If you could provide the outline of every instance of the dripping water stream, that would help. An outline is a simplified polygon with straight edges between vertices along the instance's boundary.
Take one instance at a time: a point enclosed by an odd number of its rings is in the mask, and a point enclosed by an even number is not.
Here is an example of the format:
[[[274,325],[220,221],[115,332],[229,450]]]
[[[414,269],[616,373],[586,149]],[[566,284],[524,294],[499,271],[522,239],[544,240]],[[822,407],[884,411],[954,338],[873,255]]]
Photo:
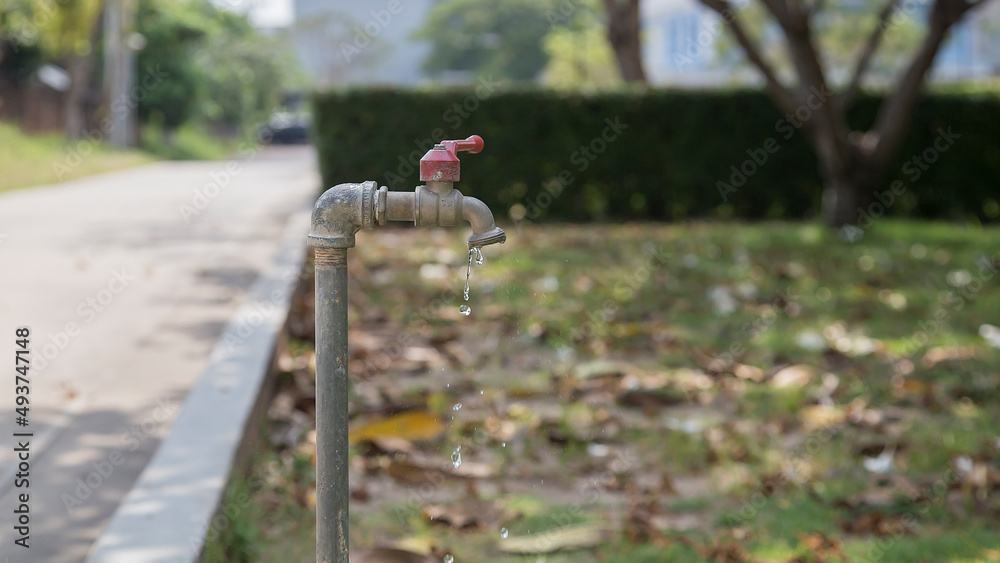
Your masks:
[[[483,256],[480,248],[475,247],[470,249],[469,254],[466,282],[464,290],[464,300],[469,302],[470,288],[470,281],[472,265],[474,260],[477,265],[483,265]],[[460,305],[460,314],[467,316],[471,314],[471,308],[466,304]]]

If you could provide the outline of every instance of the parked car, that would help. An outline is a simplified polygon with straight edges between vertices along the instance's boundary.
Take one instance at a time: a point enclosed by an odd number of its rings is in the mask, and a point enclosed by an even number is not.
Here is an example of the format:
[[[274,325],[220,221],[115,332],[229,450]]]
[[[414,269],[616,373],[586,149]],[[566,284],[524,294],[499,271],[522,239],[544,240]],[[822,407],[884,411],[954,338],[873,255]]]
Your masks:
[[[301,144],[309,142],[309,132],[311,125],[311,115],[304,113],[282,112],[276,112],[271,117],[268,123],[261,132],[261,139],[269,139],[271,144]]]

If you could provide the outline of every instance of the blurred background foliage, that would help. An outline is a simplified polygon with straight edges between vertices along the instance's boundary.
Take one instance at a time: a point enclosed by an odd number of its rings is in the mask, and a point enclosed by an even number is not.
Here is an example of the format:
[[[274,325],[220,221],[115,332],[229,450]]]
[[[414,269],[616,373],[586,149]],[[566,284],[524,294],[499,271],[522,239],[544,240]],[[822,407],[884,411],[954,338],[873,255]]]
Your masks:
[[[135,18],[130,33],[126,27],[126,42],[135,55],[135,87],[130,92],[135,104],[142,149],[164,158],[217,158],[231,151],[240,136],[256,143],[260,126],[284,101],[286,94],[306,87],[306,82],[284,33],[265,33],[252,26],[246,15],[208,1],[146,0],[135,3]],[[61,94],[61,117],[68,138],[75,139],[100,130],[100,121],[116,111],[107,93],[105,55],[102,35],[108,8],[103,0],[68,0],[64,1],[6,0],[0,4],[0,87],[0,104],[8,104],[8,119],[24,111],[13,97],[36,84],[40,72],[65,71],[66,91]],[[148,77],[155,87],[143,87],[143,80]]]
[[[289,87],[290,76],[287,69],[294,68],[294,62],[287,50],[281,48],[280,39],[261,36],[243,16],[217,7],[207,2],[188,2],[173,0],[148,0],[139,4],[137,29],[148,42],[137,58],[141,74],[157,68],[170,74],[162,85],[150,90],[139,106],[140,118],[157,123],[167,130],[173,130],[192,120],[236,130],[261,121],[280,102],[283,91]]]
[[[863,44],[869,33],[877,24],[881,4],[870,2],[835,2],[825,3],[823,17],[816,18],[813,31],[818,51],[822,53],[824,67],[834,85],[841,85],[848,80],[857,58],[859,46]],[[921,19],[907,16],[892,19],[870,64],[867,82],[872,87],[887,87],[919,44],[925,26]],[[794,66],[782,36],[772,28],[766,8],[759,2],[747,2],[738,11],[738,17],[742,18],[748,31],[760,43],[762,52],[784,77],[792,76]],[[728,33],[718,33],[714,45],[717,64],[735,63],[747,69],[753,67],[742,55],[741,49]]]
[[[425,70],[435,74],[444,71],[470,72],[477,74],[491,74],[498,79],[503,78],[518,81],[532,81],[546,64],[546,55],[541,42],[550,27],[545,14],[555,7],[554,0],[511,0],[503,2],[484,2],[480,0],[446,0],[434,5],[415,37],[430,40],[433,48],[424,65]]]
[[[616,87],[622,84],[610,45],[606,38],[605,16],[598,0],[581,0],[574,2],[517,0],[509,2],[485,2],[481,0],[445,0],[436,4],[415,36],[430,41],[432,49],[424,65],[425,70],[447,83],[462,83],[474,76],[492,76],[495,80],[523,84],[534,84],[563,89],[587,89]]]
[[[611,47],[607,40],[601,9],[597,0],[581,0],[578,8],[567,14],[562,11],[549,12],[548,17],[552,26],[543,39],[543,48],[548,59],[540,77],[540,82],[552,88],[588,90],[611,88],[622,84]]]

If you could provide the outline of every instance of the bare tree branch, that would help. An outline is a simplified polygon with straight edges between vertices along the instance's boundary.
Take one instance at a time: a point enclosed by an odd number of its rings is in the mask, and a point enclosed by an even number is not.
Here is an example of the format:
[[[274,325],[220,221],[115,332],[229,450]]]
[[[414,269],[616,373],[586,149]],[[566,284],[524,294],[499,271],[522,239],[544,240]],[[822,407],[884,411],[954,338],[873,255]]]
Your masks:
[[[771,65],[761,54],[754,40],[749,37],[727,0],[699,0],[707,7],[717,12],[728,25],[733,36],[744,51],[747,57],[756,68],[763,74],[769,92],[782,110],[789,112],[794,112],[796,108],[794,97],[777,77]]]
[[[860,83],[866,72],[885,34],[888,20],[898,4],[899,0],[888,0],[880,12],[875,26],[864,45],[853,72],[850,80],[838,97],[837,102],[838,110],[843,113],[852,102],[860,87]]]
[[[848,134],[846,124],[839,117],[833,98],[833,93],[829,91],[825,73],[817,50],[813,40],[810,22],[808,14],[803,14],[801,21],[794,21],[791,26],[784,29],[789,52],[799,78],[799,102],[807,105],[811,111],[811,116],[805,124],[810,140],[826,168],[837,171],[844,171],[849,165],[846,141]]]
[[[879,168],[879,175],[883,174],[890,159],[897,151],[905,134],[908,123],[907,118],[920,96],[922,83],[951,27],[969,10],[981,4],[983,0],[937,0],[930,11],[929,30],[923,42],[899,80],[896,90],[883,104],[877,115],[874,130],[877,136],[877,143],[874,150],[873,159],[875,166]]]
[[[881,105],[873,128],[866,132],[851,133],[844,112],[855,97],[881,43],[887,25],[902,0],[881,0],[877,24],[862,46],[848,83],[838,96],[829,91],[825,71],[813,34],[812,17],[825,6],[826,0],[759,0],[781,28],[798,83],[787,87],[779,81],[772,66],[762,55],[759,43],[750,37],[735,15],[728,0],[700,0],[704,5],[720,14],[750,61],[764,75],[768,90],[781,109],[796,116],[815,151],[824,178],[823,215],[828,225],[841,226],[854,220],[858,206],[864,204],[870,190],[876,189],[887,173],[890,160],[898,151],[905,134],[908,119],[920,94],[920,88],[949,30],[965,13],[990,0],[935,0],[931,7],[927,35],[899,79],[896,90]]]
[[[760,0],[770,12],[777,22],[784,28],[788,22],[789,14],[788,7],[784,0]]]
[[[832,93],[828,91],[826,75],[812,37],[811,20],[812,12],[799,0],[761,0],[782,28],[791,60],[798,76],[796,103],[808,103],[811,117],[805,124],[809,138],[822,160],[829,168],[840,170],[847,166],[847,156],[844,152],[847,129],[835,110]],[[818,97],[819,106],[812,106]]]

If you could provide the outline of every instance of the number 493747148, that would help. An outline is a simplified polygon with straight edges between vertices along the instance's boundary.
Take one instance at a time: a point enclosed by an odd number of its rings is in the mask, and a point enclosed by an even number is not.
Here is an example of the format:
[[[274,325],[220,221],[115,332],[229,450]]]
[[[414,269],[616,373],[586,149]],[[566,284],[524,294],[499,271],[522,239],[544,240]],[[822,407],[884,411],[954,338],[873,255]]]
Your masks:
[[[20,426],[28,426],[29,399],[30,389],[29,371],[30,367],[30,328],[22,327],[15,330],[15,401],[16,405],[15,409],[17,414],[16,423]]]

